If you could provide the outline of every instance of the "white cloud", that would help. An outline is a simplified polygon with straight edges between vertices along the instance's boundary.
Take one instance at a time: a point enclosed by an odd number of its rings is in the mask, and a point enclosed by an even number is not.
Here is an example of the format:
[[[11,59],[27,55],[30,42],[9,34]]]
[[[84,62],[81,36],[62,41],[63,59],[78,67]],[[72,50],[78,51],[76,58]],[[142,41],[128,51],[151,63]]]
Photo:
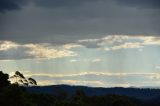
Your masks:
[[[152,36],[136,35],[138,36],[134,35],[135,36],[131,35],[109,35],[107,36],[102,38],[96,39],[87,39],[81,40],[77,43],[79,43],[87,47],[92,48],[101,48],[106,51],[116,50],[125,49],[143,48],[145,46],[151,45],[160,46],[160,37],[156,36]]]
[[[79,43],[86,42],[96,42],[100,40],[98,39],[84,39],[82,40],[78,40]]]
[[[5,51],[10,49],[12,48],[16,49],[14,48],[18,48],[19,45],[14,42],[10,41],[0,41],[0,51]]]
[[[94,86],[103,86],[103,83],[100,81],[88,81],[74,80],[61,80],[60,83],[64,84],[77,85],[81,85]]]
[[[82,73],[74,74],[61,74],[47,73],[35,73],[29,72],[31,73],[28,73],[25,75],[29,77],[34,76],[43,76],[52,77],[56,77],[57,79],[57,77],[61,78],[62,77],[66,77],[79,76],[86,75],[87,73],[86,72]]]
[[[142,40],[143,40],[143,43],[141,44],[146,45],[160,45],[160,37],[154,36],[140,36],[142,37],[137,37]]]
[[[80,47],[84,47],[82,45],[78,44],[66,44],[62,46],[64,47],[62,48],[66,49],[70,49]]]
[[[71,74],[62,74],[48,73],[33,73],[28,71],[25,75],[25,76],[30,77],[39,76],[39,77],[43,76],[56,78],[69,77],[85,76],[91,75],[98,76],[148,76],[146,77],[155,76],[160,76],[160,73],[118,73],[104,72],[86,72]]]
[[[98,62],[103,61],[99,58],[95,58],[97,59],[93,59],[92,62]]]
[[[101,38],[101,42],[102,40],[101,45],[103,45],[104,44],[105,46],[105,43],[113,44],[117,42],[120,43],[121,43],[126,40],[128,40],[129,37],[126,35],[109,35],[103,38]]]
[[[128,36],[128,40],[134,40],[137,42],[131,42],[127,41],[122,44],[119,44],[121,45],[111,47],[113,51],[114,50],[123,49],[132,48],[143,48],[144,46],[151,45],[155,45],[160,46],[160,37],[152,36]],[[139,50],[141,51],[143,49]]]
[[[100,81],[88,81],[74,80],[55,80],[57,81],[49,80],[38,80],[37,82],[38,86],[52,85],[61,84],[75,85],[81,85],[92,86],[96,87],[95,86],[99,87],[97,86],[104,86],[104,84]]]
[[[146,85],[142,83],[148,82],[153,83],[157,81],[160,81],[160,73],[121,73],[103,72],[85,72],[79,73],[65,74],[47,73],[34,73],[30,71],[25,71],[22,73],[26,76],[24,77],[32,77],[37,80],[39,86],[40,85],[45,85],[62,84],[79,85],[93,86],[113,87],[122,87],[139,86],[143,86]],[[129,78],[134,79],[135,79],[136,77],[137,81],[127,80]],[[141,78],[145,79],[144,81],[140,82],[139,83],[139,79],[143,79]],[[43,80],[41,79],[46,78]]]
[[[48,58],[46,59],[55,58],[59,58],[76,56],[78,55],[72,48],[86,47],[91,48],[98,48],[107,51],[117,50],[124,49],[137,49],[138,51],[142,51],[143,47],[151,45],[158,46],[160,46],[160,37],[154,36],[147,36],[139,35],[135,36],[127,35],[109,35],[107,36],[102,38],[96,39],[84,39],[80,40],[75,43],[71,43],[63,45],[54,45],[50,43],[45,43],[35,44],[29,43],[31,44],[19,44],[15,42],[9,41],[0,41],[0,51],[1,53],[0,60],[25,59],[39,59]],[[88,60],[88,61],[93,62],[93,60],[92,58],[92,60]],[[96,62],[100,61],[98,60],[94,60]],[[81,60],[76,60],[79,61],[83,61]]]
[[[125,87],[126,88],[131,87],[131,84],[127,83],[119,83],[117,84],[112,84],[109,86],[114,87]]]
[[[106,51],[110,51],[111,49],[107,47],[103,49]]]
[[[77,62],[77,60],[75,59],[71,59],[70,62]]]
[[[51,85],[55,84],[55,82],[51,80],[38,80],[37,83],[38,87],[39,86]]]
[[[0,41],[0,50],[2,55],[2,52],[5,56],[1,57],[0,56],[1,60],[5,60],[20,59],[28,59],[32,58],[31,59],[35,58],[39,59],[46,58],[60,58],[73,56],[77,56],[78,54],[71,50],[70,50],[71,48],[80,47],[80,45],[73,44],[73,45],[71,44],[59,46],[55,46],[51,44],[47,43],[39,44],[20,44],[10,41]]]
[[[99,58],[92,58],[94,59],[90,58],[84,58],[86,59],[83,58],[79,59],[81,58],[77,59],[72,59],[68,61],[71,62],[101,62],[103,60]]]
[[[50,47],[46,47],[42,45],[36,45],[38,44],[34,45],[36,44],[32,44],[25,46],[27,47],[31,50],[27,52],[28,54],[34,57],[39,58],[58,58],[71,56],[75,56],[78,55],[74,52],[66,49],[58,50]]]
[[[131,48],[129,49],[136,48],[142,48],[143,47],[141,43],[137,42],[132,43],[128,42],[125,43],[117,46],[115,46],[111,47],[111,50],[115,50],[124,49]]]
[[[90,48],[98,48],[108,45],[112,45],[117,43],[121,43],[129,38],[128,37],[127,35],[109,35],[107,36],[102,38],[96,39],[88,39],[78,40],[78,42],[76,43],[78,43],[85,46],[85,47]]]

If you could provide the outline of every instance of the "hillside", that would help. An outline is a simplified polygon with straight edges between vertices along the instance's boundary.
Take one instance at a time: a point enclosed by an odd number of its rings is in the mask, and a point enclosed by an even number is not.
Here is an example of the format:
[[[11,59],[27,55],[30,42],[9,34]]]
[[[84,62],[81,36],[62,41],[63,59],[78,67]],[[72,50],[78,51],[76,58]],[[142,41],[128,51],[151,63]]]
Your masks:
[[[56,95],[62,92],[64,92],[70,95],[70,96],[74,95],[76,91],[80,90],[84,92],[87,96],[101,96],[113,94],[124,95],[137,98],[140,99],[148,100],[146,99],[152,99],[156,97],[160,96],[160,89],[144,88],[124,88],[120,87],[110,88],[90,87],[82,86],[78,86],[62,85],[53,85],[51,86],[39,86],[27,87],[27,89],[29,92],[40,93],[46,93]]]

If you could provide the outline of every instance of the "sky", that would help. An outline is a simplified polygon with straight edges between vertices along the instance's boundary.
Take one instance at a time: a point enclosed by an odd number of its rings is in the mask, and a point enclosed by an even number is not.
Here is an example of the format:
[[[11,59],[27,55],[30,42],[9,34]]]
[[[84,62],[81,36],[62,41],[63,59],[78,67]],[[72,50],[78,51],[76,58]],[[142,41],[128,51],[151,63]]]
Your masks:
[[[160,11],[160,0],[0,0],[0,70],[9,74],[11,74],[16,71],[19,71],[27,77],[32,77],[37,81],[39,85],[68,84],[73,85],[80,85],[98,87],[160,87]]]

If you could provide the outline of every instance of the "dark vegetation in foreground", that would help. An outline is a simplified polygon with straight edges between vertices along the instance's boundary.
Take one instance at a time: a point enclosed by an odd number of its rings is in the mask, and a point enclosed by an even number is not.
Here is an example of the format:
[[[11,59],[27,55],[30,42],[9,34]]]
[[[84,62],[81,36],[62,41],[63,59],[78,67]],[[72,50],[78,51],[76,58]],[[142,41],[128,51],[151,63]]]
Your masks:
[[[39,93],[37,92],[31,91],[33,87],[28,87],[20,86],[17,84],[10,84],[10,82],[8,80],[8,74],[4,74],[4,73],[0,71],[0,106],[160,106],[160,96],[153,97],[149,99],[137,99],[136,97],[132,97],[118,94],[117,93],[113,94],[95,95],[89,95],[83,90],[85,89],[76,89],[74,93],[72,94],[67,94],[69,93],[61,89],[58,88],[61,86],[53,86],[55,87],[59,87],[56,89],[58,89],[55,94],[40,92]],[[34,88],[38,90],[40,88],[38,87],[34,87]],[[77,87],[80,88],[82,87]]]

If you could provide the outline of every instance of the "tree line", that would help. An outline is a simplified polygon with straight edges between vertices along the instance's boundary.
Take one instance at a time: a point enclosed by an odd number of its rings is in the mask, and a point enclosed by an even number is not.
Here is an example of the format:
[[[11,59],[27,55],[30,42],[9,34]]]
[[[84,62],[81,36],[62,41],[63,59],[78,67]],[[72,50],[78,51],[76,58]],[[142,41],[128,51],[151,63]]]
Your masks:
[[[29,86],[22,86],[19,84],[17,83],[21,82],[26,83],[30,83],[30,78],[26,78],[19,72],[15,72],[14,78],[17,80],[16,82],[11,84],[9,80],[9,75],[0,71],[0,106],[159,106],[160,102],[160,97],[154,98],[151,100],[149,100],[145,101],[130,97],[123,95],[111,94],[113,95],[95,96],[88,96],[82,91],[84,90],[77,90],[74,95],[71,95],[71,96],[64,91],[60,91],[59,90],[58,95],[49,94],[45,93],[35,93],[29,92],[25,89]],[[20,82],[18,77],[20,77],[22,81],[21,80]],[[33,82],[31,82],[35,84],[37,83]],[[38,90],[38,86],[34,86],[37,87]]]
[[[14,81],[13,82],[17,84],[26,86],[33,85],[37,85],[37,84],[36,80],[30,77],[31,78],[28,78],[24,77],[24,75],[18,71],[17,71],[13,74],[15,75],[10,76],[10,79]]]

